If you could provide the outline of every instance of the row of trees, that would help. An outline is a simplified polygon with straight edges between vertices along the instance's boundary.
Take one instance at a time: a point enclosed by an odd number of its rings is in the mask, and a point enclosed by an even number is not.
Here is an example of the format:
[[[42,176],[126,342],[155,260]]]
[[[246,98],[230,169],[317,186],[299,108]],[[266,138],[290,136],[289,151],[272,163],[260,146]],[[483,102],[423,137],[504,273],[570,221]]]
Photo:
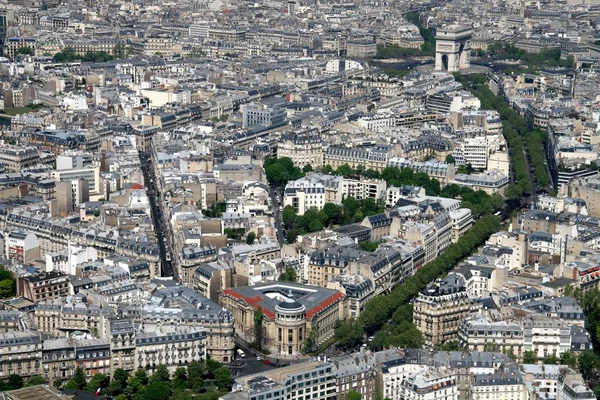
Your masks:
[[[493,233],[498,231],[500,227],[500,222],[498,218],[492,215],[486,215],[479,219],[471,229],[455,243],[450,245],[444,252],[433,261],[420,268],[416,273],[394,289],[390,294],[376,297],[366,304],[358,319],[345,321],[339,324],[334,333],[339,347],[350,349],[363,342],[365,334],[369,335],[378,332],[371,344],[371,348],[380,349],[390,345],[402,347],[419,347],[422,342],[412,323],[412,308],[409,303],[427,284],[444,275],[454,267],[458,262],[471,254]]]
[[[363,176],[372,179],[381,179],[385,180],[388,186],[400,187],[404,185],[410,185],[423,187],[427,195],[438,196],[456,199],[461,198],[463,206],[472,210],[474,216],[478,216],[488,214],[500,208],[503,203],[503,199],[501,195],[497,194],[491,195],[481,190],[475,191],[469,187],[455,184],[451,184],[447,185],[442,189],[438,180],[423,172],[414,172],[411,168],[386,167],[381,173],[373,169],[365,170],[362,168],[353,169],[349,165],[345,164],[334,170],[328,165],[323,168],[323,172],[346,177],[354,177]],[[454,161],[452,157],[448,157],[446,162],[451,163]]]
[[[117,400],[186,400],[190,399],[215,400],[230,390],[232,379],[230,370],[218,362],[209,359],[205,361],[193,361],[186,366],[177,368],[172,379],[166,365],[158,365],[153,374],[148,375],[146,370],[140,368],[131,375],[121,369],[116,370],[112,380],[107,376],[100,373],[93,376],[88,380],[80,367],[75,370],[73,378],[64,385],[65,389],[86,390],[95,393],[99,388],[103,394],[113,397]]]
[[[67,47],[62,50],[53,56],[53,62],[71,62],[81,60],[79,61],[92,62],[105,62],[114,59],[113,56],[104,51],[94,52],[86,52],[86,54],[82,56],[77,54],[75,50],[71,47]]]
[[[575,63],[573,57],[570,56],[565,59],[561,59],[561,51],[560,47],[546,49],[538,53],[530,53],[516,47],[513,43],[507,42],[496,42],[488,46],[487,53],[495,57],[502,59],[515,59],[525,62],[529,68],[536,69],[542,67],[573,67]]]
[[[538,130],[531,129],[519,115],[499,96],[494,95],[487,86],[485,75],[472,74],[466,77],[456,74],[455,77],[465,85],[470,85],[474,88],[473,93],[480,99],[482,108],[496,110],[502,119],[503,123],[503,132],[510,150],[516,184],[510,186],[507,193],[510,198],[519,198],[532,193],[532,184],[529,177],[529,172],[526,161],[524,151],[527,150],[533,174],[538,188],[547,190],[551,190],[551,183],[545,161],[544,148],[547,137],[546,133]]]

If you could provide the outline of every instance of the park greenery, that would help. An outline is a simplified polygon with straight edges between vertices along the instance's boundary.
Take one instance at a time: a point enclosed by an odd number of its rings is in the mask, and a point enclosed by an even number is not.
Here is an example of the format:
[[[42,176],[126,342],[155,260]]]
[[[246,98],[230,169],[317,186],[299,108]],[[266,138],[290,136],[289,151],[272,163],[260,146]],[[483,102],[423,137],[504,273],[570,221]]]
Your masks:
[[[44,107],[42,104],[32,104],[25,106],[6,109],[0,109],[0,114],[3,114],[11,116],[33,112]]]
[[[270,184],[278,186],[280,185],[284,185],[289,181],[301,178],[305,175],[299,167],[295,167],[293,161],[287,157],[278,158],[266,157],[263,165],[266,176]]]
[[[3,265],[0,265],[0,298],[4,299],[13,297],[16,293],[16,281],[11,272],[7,271]]]
[[[209,360],[193,361],[186,366],[177,367],[172,377],[165,365],[158,365],[150,376],[145,369],[139,369],[131,375],[121,369],[116,369],[112,381],[108,375],[97,373],[88,380],[80,367],[76,369],[71,380],[67,381],[64,386],[65,389],[84,390],[95,393],[100,388],[102,393],[118,400],[186,400],[190,399],[207,400],[216,400],[230,390],[232,380],[230,370],[217,361]]]
[[[79,61],[86,62],[104,62],[112,60],[116,58],[124,58],[126,51],[124,46],[117,45],[113,52],[114,56],[104,51],[94,52],[88,51],[83,56],[76,53],[76,51],[71,47],[66,47],[59,52],[53,55],[53,61],[59,63]]]
[[[573,56],[568,56],[565,60],[561,59],[561,51],[560,47],[550,48],[542,50],[540,53],[533,53],[527,52],[516,47],[513,43],[507,42],[502,42],[498,41],[488,46],[487,54],[497,59],[512,59],[521,61],[525,63],[530,71],[531,72],[538,70],[543,67],[574,67],[574,60]]]

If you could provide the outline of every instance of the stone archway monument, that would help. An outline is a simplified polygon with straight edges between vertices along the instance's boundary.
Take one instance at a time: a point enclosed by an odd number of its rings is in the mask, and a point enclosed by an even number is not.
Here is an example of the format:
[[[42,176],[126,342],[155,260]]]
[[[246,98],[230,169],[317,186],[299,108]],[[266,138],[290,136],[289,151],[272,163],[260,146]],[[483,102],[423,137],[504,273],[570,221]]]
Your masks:
[[[470,64],[470,59],[472,32],[470,27],[454,25],[438,28],[436,34],[436,46],[435,71],[443,71],[454,72],[463,69],[469,68]]]

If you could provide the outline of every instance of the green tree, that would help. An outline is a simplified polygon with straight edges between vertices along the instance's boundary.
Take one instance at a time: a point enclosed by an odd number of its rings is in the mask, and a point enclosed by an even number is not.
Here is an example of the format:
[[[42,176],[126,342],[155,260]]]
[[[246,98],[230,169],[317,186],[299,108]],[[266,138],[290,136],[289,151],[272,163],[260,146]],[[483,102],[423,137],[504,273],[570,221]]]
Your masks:
[[[305,233],[298,229],[291,229],[287,231],[286,236],[286,240],[288,244],[292,244],[295,243],[298,236]]]
[[[287,267],[285,271],[281,273],[278,280],[283,281],[296,282],[297,278],[297,274],[294,268],[292,267]]]
[[[364,333],[362,326],[358,321],[354,320],[342,321],[336,328],[335,331],[335,335],[337,340],[337,344],[340,348],[345,349],[351,349],[357,347],[363,341]]]
[[[310,222],[309,227],[309,232],[315,232],[323,230],[323,226],[321,222],[318,220],[314,220]]]
[[[203,377],[206,372],[206,364],[202,361],[194,360],[188,364],[187,369],[188,378],[189,386],[193,391],[197,393],[201,392],[204,388],[205,384]]]
[[[283,222],[286,226],[292,226],[294,222],[297,217],[297,213],[293,206],[287,205],[284,209],[282,214],[282,218]]]
[[[11,391],[12,390],[21,389],[24,385],[24,380],[22,376],[17,374],[9,374],[7,380],[7,384]]]
[[[4,280],[0,280],[0,298],[9,298],[14,296],[16,292],[15,289],[15,281],[12,279],[2,279]]]
[[[114,373],[113,377],[113,381],[120,382],[118,383],[126,384],[126,383],[129,378],[129,374],[125,370],[121,368],[117,368]]]
[[[361,400],[361,394],[353,390],[351,391],[349,391],[346,395],[346,400]]]
[[[173,384],[173,389],[177,391],[178,390],[184,390],[188,388],[189,387],[189,383],[187,375],[187,371],[185,367],[179,367],[175,370]]]
[[[302,170],[305,174],[313,171],[313,167],[309,164],[306,164],[302,169]]]
[[[363,241],[365,242],[362,242],[358,243],[359,248],[364,251],[371,252],[375,252],[377,249],[379,245],[379,242]]]
[[[338,221],[340,213],[340,209],[339,206],[333,203],[327,202],[329,203],[325,203],[322,211],[327,215],[328,219],[328,221],[332,224],[336,224]]]
[[[254,232],[249,232],[247,235],[246,239],[246,243],[250,245],[252,245],[254,242],[256,238],[256,233]]]
[[[149,383],[156,382],[169,382],[170,384],[170,374],[166,365],[162,364],[159,364],[156,368],[154,372],[148,379]]]
[[[209,376],[214,378],[215,374],[218,369],[222,367],[222,364],[215,360],[211,359],[207,359],[206,362],[207,371]]]
[[[338,168],[335,172],[335,174],[345,176],[343,177],[348,177],[355,174],[355,171],[347,164],[343,164],[342,166],[338,167]]]
[[[523,364],[535,364],[537,361],[537,356],[535,352],[530,350],[528,351],[524,351],[523,354]]]
[[[320,223],[324,226],[328,226],[329,224],[329,218],[327,214],[326,214],[324,210],[320,210],[317,216],[318,219]]]
[[[87,384],[87,390],[91,392],[95,392],[97,389],[101,388],[103,389],[107,387],[109,383],[109,378],[105,375],[101,373],[96,373],[98,374],[93,375],[90,380]]]
[[[143,386],[137,394],[133,396],[133,400],[169,400],[172,390],[170,383],[164,381],[157,380],[150,382],[147,386]]]
[[[46,379],[39,375],[33,375],[35,376],[31,376],[27,381],[25,385],[27,387],[34,386],[44,384],[48,381]]]
[[[223,367],[220,367],[215,373],[215,380],[219,390],[228,390],[231,386],[232,379],[230,370]]]
[[[600,367],[600,357],[594,351],[590,350],[584,350],[579,354],[578,358],[578,362],[579,370],[583,376],[587,380],[591,379],[596,376],[596,372]]]
[[[456,162],[454,158],[451,154],[448,154],[446,157],[445,162],[448,164],[455,164]]]
[[[544,364],[555,365],[559,363],[560,361],[560,360],[557,356],[552,354],[552,355],[547,356],[543,361],[544,361]]]
[[[447,342],[435,346],[436,351],[437,350],[446,351],[457,351],[461,350],[460,346],[457,341],[447,341]]]
[[[66,389],[74,389],[72,390],[84,389],[86,386],[86,379],[85,375],[83,371],[80,367],[77,367],[74,372],[74,374],[71,380],[69,380],[65,386]]]
[[[263,339],[263,323],[264,315],[262,310],[259,306],[259,308],[255,310],[253,320],[254,318],[254,332],[255,342],[258,347],[262,349]]]
[[[170,400],[192,400],[196,398],[198,397],[196,396],[195,396],[191,393],[187,391],[181,390],[175,390],[171,397],[170,396]]]
[[[574,369],[577,369],[577,357],[575,353],[571,351],[566,351],[568,352],[563,352],[560,356],[560,364],[564,365],[568,365],[570,367]]]
[[[34,55],[34,51],[32,48],[28,47],[22,47],[24,48],[20,48],[14,53],[17,55],[21,54],[26,55]]]

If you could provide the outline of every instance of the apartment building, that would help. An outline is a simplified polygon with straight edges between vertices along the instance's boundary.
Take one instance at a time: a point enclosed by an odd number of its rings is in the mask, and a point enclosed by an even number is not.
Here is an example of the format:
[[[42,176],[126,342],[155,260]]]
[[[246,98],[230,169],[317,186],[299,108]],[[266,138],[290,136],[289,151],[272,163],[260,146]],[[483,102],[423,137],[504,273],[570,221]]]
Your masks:
[[[413,400],[458,400],[457,374],[452,368],[428,368],[410,373],[402,385],[402,393],[401,398]]]
[[[24,297],[36,303],[63,298],[70,294],[70,280],[68,276],[55,271],[50,272],[44,272],[37,275],[23,276],[19,276],[17,283],[17,295]]]
[[[71,48],[77,55],[82,56],[86,55],[86,53],[90,53],[104,52],[109,55],[114,55],[115,47],[120,44],[123,44],[122,40],[110,38],[104,38],[100,39],[72,40],[64,40],[64,48]]]
[[[358,392],[363,400],[375,400],[377,392],[377,370],[375,366],[375,357],[374,353],[359,352],[359,353],[346,355],[333,360],[335,367],[337,383],[337,391],[339,395],[338,400],[346,400],[347,394],[351,391]]]
[[[463,320],[460,324],[458,332],[458,343],[471,351],[488,351],[501,352],[507,354],[512,354],[521,360],[524,346],[524,328],[519,323],[504,321],[491,321],[484,317],[471,317]]]
[[[558,382],[557,400],[593,400],[597,398],[595,394],[584,380],[580,374],[570,369],[565,368],[560,371]]]
[[[506,373],[502,371],[486,374],[475,374],[472,379],[472,388],[469,398],[475,400],[503,400],[507,399],[526,400],[529,398],[526,390],[524,390],[523,377],[515,372]]]
[[[32,146],[9,146],[0,148],[0,164],[8,169],[9,171],[20,172],[24,169],[36,164],[40,162],[39,150]]]
[[[6,38],[4,42],[3,53],[7,58],[13,59],[19,54],[19,50],[27,48],[33,50],[35,50],[37,42],[36,38],[14,37],[10,38]]]
[[[90,166],[92,167],[57,170],[51,172],[51,177],[58,181],[65,182],[63,181],[76,182],[82,179],[88,183],[89,195],[96,195],[100,194],[100,166]]]
[[[196,293],[193,289],[179,286],[156,289],[149,303],[141,304],[135,301],[122,304],[119,309],[123,318],[131,319],[132,323],[164,327],[164,332],[170,332],[169,328],[190,327],[201,330],[206,333],[205,343],[207,356],[217,361],[226,363],[231,361],[234,354],[235,345],[234,338],[234,321],[231,313],[218,304]],[[118,348],[122,364],[130,362],[126,357],[135,335],[136,340],[139,332],[132,332],[128,323],[122,326],[117,322],[111,320],[111,335],[120,339]],[[177,308],[171,308],[173,303],[177,303]],[[151,359],[147,365],[151,365]]]
[[[345,305],[343,292],[335,290],[303,285],[296,283],[275,282],[250,286],[225,289],[219,296],[219,303],[233,314],[236,333],[245,340],[251,342],[255,340],[254,314],[257,309],[261,310],[264,316],[262,325],[263,345],[270,350],[272,356],[284,355],[288,357],[302,353],[305,345],[309,338],[317,345],[325,341],[333,336],[335,325],[341,320],[345,318]]]
[[[23,230],[13,230],[8,232],[5,241],[5,247],[6,245],[5,253],[7,257],[17,263],[23,264],[24,263],[30,263],[40,258],[40,242],[38,238],[34,233]]]
[[[0,310],[0,332],[7,332],[18,331],[22,329],[22,325],[23,323],[20,312],[16,311],[8,310]]]
[[[507,356],[501,353],[493,352],[449,352],[418,349],[391,349],[375,353],[379,383],[378,390],[387,398],[394,400],[403,400],[411,398],[417,398],[436,399],[440,398],[451,399],[471,399],[472,378],[474,374],[492,374],[500,371],[509,374],[521,375],[517,365]],[[444,371],[443,376],[436,376],[435,371]],[[454,376],[454,382],[443,378]],[[527,392],[524,384],[519,391]],[[434,382],[439,378],[438,384],[427,385]]]
[[[303,215],[308,209],[315,208],[321,211],[325,203],[325,187],[319,183],[314,183],[309,180],[303,178],[298,180],[288,182],[285,188],[283,199],[283,207],[292,206],[296,211],[297,215]]]
[[[443,187],[455,178],[455,168],[454,164],[447,164],[435,160],[425,161],[419,161],[411,158],[393,157],[388,160],[388,166],[392,167],[396,167],[400,169],[407,168],[411,169],[415,173],[423,172],[428,174],[430,178],[434,178],[438,180]]]
[[[347,42],[347,56],[350,57],[367,58],[374,57],[377,52],[377,43],[373,41],[367,41],[351,40]]]
[[[571,336],[569,326],[564,322],[560,320],[547,317],[543,315],[532,314],[525,317],[519,321],[524,328],[524,344],[523,351],[533,351],[538,358],[546,358],[550,356],[560,357],[561,354],[571,349]]]
[[[334,363],[313,361],[244,377],[239,379],[240,385],[249,400],[259,400],[267,398],[275,400],[285,400],[289,399],[298,400],[305,398],[309,395],[318,400],[338,400],[337,378]]]
[[[5,378],[12,374],[17,374],[25,378],[35,375],[40,375],[42,370],[42,340],[38,331],[27,330],[23,331],[5,332],[0,334],[0,361],[0,378]]]
[[[323,165],[330,165],[334,170],[347,163],[352,168],[356,169],[360,164],[365,170],[372,169],[380,172],[387,166],[388,160],[392,157],[393,151],[392,146],[382,145],[378,145],[368,148],[349,148],[330,146],[324,154]]]
[[[277,158],[288,157],[293,161],[294,165],[302,169],[304,166],[309,165],[315,168],[323,166],[323,143],[317,129],[311,130],[293,132],[282,137],[281,141],[277,146]]]
[[[144,323],[144,328],[136,334],[135,341],[136,346],[134,364],[136,369],[141,368],[148,370],[150,374],[159,365],[166,365],[170,372],[174,373],[177,368],[183,365],[186,365],[195,360],[206,360],[206,344],[207,334],[203,329],[182,327],[149,326]]]
[[[129,372],[135,370],[136,360],[135,354],[136,344],[135,338],[136,334],[136,330],[131,320],[127,319],[116,319],[114,318],[109,320],[109,328],[110,348],[112,359],[111,365],[112,369],[111,374],[112,375],[116,369],[122,369]]]
[[[451,221],[452,229],[452,243],[456,243],[460,237],[461,237],[470,229],[473,224],[473,219],[471,210],[466,208],[461,208],[457,210],[450,211],[449,216]]]
[[[268,128],[281,126],[287,123],[287,114],[284,108],[263,106],[252,104],[248,104],[241,107],[243,119],[243,128],[253,128],[259,126]]]
[[[457,174],[452,182],[462,186],[466,186],[472,188],[474,191],[481,190],[491,195],[497,193],[503,194],[508,187],[509,183],[509,177],[502,172],[497,170],[490,170],[480,174],[474,174],[470,175],[466,174]]]
[[[186,245],[186,243],[176,239],[181,250],[178,256],[182,282],[190,287],[194,286],[194,278],[197,268],[209,262],[215,261],[217,256],[217,249],[213,246],[202,246]],[[181,233],[185,234],[186,230],[182,230]]]
[[[427,344],[432,346],[457,339],[459,327],[462,320],[471,315],[473,308],[471,301],[466,291],[464,277],[451,273],[442,281],[437,281],[427,286],[417,297],[414,302],[413,321],[421,333],[422,333]]]
[[[369,199],[378,200],[383,199],[385,196],[387,185],[385,181],[380,179],[370,179],[362,177],[358,179],[343,179],[342,184],[342,192],[345,197],[353,197],[359,200]]]
[[[216,303],[218,303],[218,292],[224,289],[233,286],[233,265],[229,265],[223,262],[218,262],[218,261],[200,265],[195,269],[193,280],[193,286],[196,291],[203,296],[210,299]]]
[[[85,302],[85,297],[80,295],[76,296],[69,296],[65,298],[58,298],[53,301],[39,301],[33,314],[33,319],[39,332],[45,334],[57,337],[67,337],[74,332],[87,332],[102,337],[106,337],[108,328],[108,322],[113,313],[110,308],[104,308]]]
[[[470,164],[475,169],[486,170],[488,165],[489,152],[490,154],[488,139],[485,137],[475,137],[473,138],[465,138],[456,143],[452,154],[458,166]]]
[[[43,377],[48,380],[50,384],[55,384],[55,382],[68,381],[73,377],[76,366],[76,356],[73,341],[65,338],[47,339],[43,341],[42,351]]]

